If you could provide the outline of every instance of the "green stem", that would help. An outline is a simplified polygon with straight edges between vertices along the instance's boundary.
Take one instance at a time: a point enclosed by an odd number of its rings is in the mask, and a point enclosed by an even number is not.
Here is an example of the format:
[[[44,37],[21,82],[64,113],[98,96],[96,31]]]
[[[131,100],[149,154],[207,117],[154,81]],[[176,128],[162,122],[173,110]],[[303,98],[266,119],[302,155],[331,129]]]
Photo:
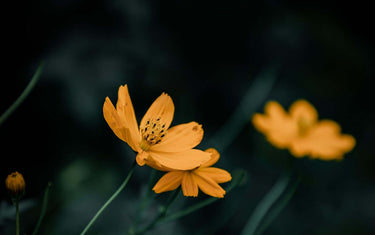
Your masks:
[[[19,226],[20,228],[19,223],[19,200],[17,199],[15,203],[16,209],[16,235],[19,235]]]
[[[21,94],[15,101],[0,117],[0,126],[18,107],[25,99],[29,94],[37,82],[42,72],[43,68],[43,62],[41,62],[39,66],[33,76],[31,80],[27,86]]]
[[[142,212],[146,207],[149,204],[150,200],[150,196],[154,196],[156,194],[152,193],[152,188],[153,186],[156,182],[157,177],[158,173],[158,171],[154,169],[153,168],[149,179],[149,180],[147,184],[146,189],[143,195],[141,202],[139,206],[139,211]]]
[[[165,217],[170,207],[177,197],[177,196],[181,190],[179,189],[175,190],[170,194],[170,195],[165,206],[163,206],[159,209],[159,213],[158,214],[150,224],[146,227],[136,232],[135,234],[142,234],[150,230],[151,229],[160,221]]]
[[[155,194],[152,194],[152,188],[155,183],[158,171],[154,169],[153,168],[148,182],[145,190],[142,195],[139,204],[138,202],[138,207],[136,213],[135,220],[135,225],[137,225],[144,210],[148,205]]]
[[[110,198],[100,209],[91,220],[87,226],[85,228],[81,234],[82,235],[84,235],[96,220],[99,216],[104,210],[118,195],[124,188],[127,184],[131,177],[136,165],[136,161],[135,159],[131,167],[127,176],[124,181],[121,185],[117,190]]]
[[[257,229],[265,216],[272,206],[282,194],[286,189],[292,177],[290,175],[286,175],[288,176],[282,175],[271,189],[260,202],[255,209],[253,213],[242,231],[241,235],[251,235],[255,234]]]
[[[51,189],[52,184],[53,183],[49,182],[45,190],[45,191],[42,204],[42,208],[41,213],[36,226],[33,232],[33,235],[36,235],[38,231],[45,214],[47,207],[49,195],[50,187]]]
[[[264,221],[261,225],[257,231],[257,234],[262,234],[263,232],[279,214],[281,211],[287,204],[293,195],[297,188],[301,180],[302,179],[298,178],[295,183],[291,186],[289,191],[284,194],[284,195],[277,204],[270,212],[268,216],[264,219]]]
[[[220,199],[219,198],[213,197],[212,197],[205,200],[187,208],[182,211],[178,212],[175,213],[162,219],[162,222],[165,222],[175,220],[187,215],[200,209]]]

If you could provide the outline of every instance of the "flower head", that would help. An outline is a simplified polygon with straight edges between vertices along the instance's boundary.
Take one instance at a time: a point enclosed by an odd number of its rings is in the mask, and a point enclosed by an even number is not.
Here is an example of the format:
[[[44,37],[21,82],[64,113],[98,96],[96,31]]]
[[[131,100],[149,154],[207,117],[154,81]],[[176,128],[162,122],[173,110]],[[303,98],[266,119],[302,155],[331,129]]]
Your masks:
[[[108,97],[106,97],[103,107],[104,118],[116,136],[127,143],[132,149],[138,153],[136,159],[138,164],[142,166],[151,162],[157,166],[178,170],[185,170],[195,168],[210,158],[210,154],[193,148],[199,144],[203,137],[203,131],[202,126],[195,122],[191,122],[179,125],[169,128],[172,122],[174,111],[174,105],[170,96],[165,93],[163,93],[155,100],[146,113],[138,126],[133,106],[129,94],[127,85],[119,87],[118,94],[116,109]]]
[[[5,181],[5,184],[8,191],[12,197],[12,198],[16,199],[20,199],[23,195],[25,190],[25,182],[23,177],[20,173],[16,171],[8,175]]]
[[[297,100],[289,107],[289,113],[284,110],[279,103],[272,101],[268,102],[265,107],[265,114],[255,114],[252,119],[254,126],[267,137],[267,140],[275,146],[281,149],[287,148],[295,157],[309,156],[312,158],[317,158],[323,160],[341,160],[344,154],[352,150],[355,145],[355,140],[351,135],[341,134],[340,126],[335,122],[331,120],[318,120],[318,114],[315,108],[306,100]]]
[[[174,190],[181,185],[184,196],[191,196],[195,197],[198,196],[198,188],[206,194],[215,197],[222,198],[226,193],[224,189],[220,187],[219,183],[227,182],[231,180],[231,175],[226,171],[222,169],[211,167],[214,164],[219,160],[220,155],[216,149],[210,148],[204,152],[211,153],[211,158],[206,162],[196,169],[183,171],[171,171],[162,176],[153,188],[156,193],[160,193]],[[158,168],[160,170],[169,171],[169,169]]]

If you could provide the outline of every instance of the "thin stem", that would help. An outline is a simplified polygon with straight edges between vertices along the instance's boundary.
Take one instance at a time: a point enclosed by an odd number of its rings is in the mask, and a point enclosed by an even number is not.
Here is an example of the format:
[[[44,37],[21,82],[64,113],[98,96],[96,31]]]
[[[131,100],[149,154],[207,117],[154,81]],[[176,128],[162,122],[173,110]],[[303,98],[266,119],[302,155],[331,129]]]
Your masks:
[[[138,210],[141,212],[143,211],[149,202],[150,200],[149,196],[151,195],[153,196],[156,194],[151,194],[153,185],[155,184],[157,176],[158,171],[154,169],[152,169],[152,171],[144,193]]]
[[[158,214],[150,224],[146,227],[145,228],[138,231],[134,234],[142,234],[148,231],[152,228],[160,221],[165,217],[170,207],[177,197],[177,196],[181,190],[179,189],[175,189],[170,195],[165,206],[163,206],[159,209],[159,213]]]
[[[38,231],[42,221],[45,215],[45,214],[47,207],[49,195],[50,187],[51,189],[52,184],[53,183],[49,182],[45,190],[45,191],[42,204],[42,208],[41,213],[36,226],[33,232],[33,235],[36,235]]]
[[[121,185],[117,190],[110,198],[100,209],[91,220],[87,226],[85,228],[81,234],[82,235],[84,235],[96,220],[99,216],[104,210],[118,195],[124,188],[127,184],[131,177],[136,165],[136,161],[135,159],[131,167],[127,176],[124,181]]]
[[[17,199],[15,203],[16,209],[16,235],[19,235],[19,226],[20,228],[19,223],[19,200]]]
[[[155,184],[156,178],[158,171],[154,169],[153,168],[148,182],[146,188],[142,194],[140,201],[139,201],[135,217],[134,222],[135,225],[133,226],[137,227],[141,217],[144,210],[149,204],[151,201],[151,200],[155,195],[156,194],[151,194],[153,185]],[[129,229],[132,230],[132,229],[133,228]]]
[[[287,204],[292,197],[298,186],[301,180],[299,177],[295,182],[280,200],[274,208],[270,211],[268,216],[264,219],[264,221],[261,225],[257,231],[257,234],[262,234],[263,232],[279,214],[281,211]]]
[[[242,231],[241,235],[251,235],[255,234],[256,231],[265,216],[270,209],[271,207],[282,194],[286,189],[292,176],[288,175],[286,176],[282,175],[271,189],[259,203],[255,209],[253,213]]]
[[[32,78],[27,86],[21,94],[15,101],[0,117],[0,126],[19,106],[25,99],[29,94],[37,82],[42,72],[43,68],[43,63],[42,61],[34,74]]]
[[[164,218],[161,222],[165,222],[175,220],[187,215],[200,209],[220,199],[219,198],[213,197],[212,197],[191,206],[182,211],[176,213]]]
[[[177,197],[180,192],[181,192],[181,188],[174,190],[169,196],[169,197],[165,206],[160,209],[160,213],[163,218],[167,213],[170,207]]]

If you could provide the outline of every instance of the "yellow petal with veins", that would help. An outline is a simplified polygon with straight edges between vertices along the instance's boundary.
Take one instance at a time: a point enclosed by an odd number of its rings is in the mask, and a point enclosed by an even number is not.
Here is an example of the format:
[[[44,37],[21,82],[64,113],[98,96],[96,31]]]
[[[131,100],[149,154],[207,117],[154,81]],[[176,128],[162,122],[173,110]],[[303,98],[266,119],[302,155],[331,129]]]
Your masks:
[[[133,140],[133,143],[135,143],[137,148],[137,152],[139,149],[138,144],[136,144],[140,142],[140,136],[137,122],[134,110],[131,99],[129,93],[127,85],[123,86],[120,86],[119,90],[118,91],[118,100],[116,105],[116,109],[119,115],[120,119],[122,119],[127,129],[129,129],[131,136]]]
[[[181,184],[184,173],[183,171],[173,171],[167,173],[162,177],[159,180],[153,188],[152,190],[156,192],[154,193],[161,193],[163,192],[175,190]]]
[[[173,153],[163,152],[159,152],[149,151],[149,158],[151,157],[155,164],[157,164],[160,168],[164,167],[170,170],[190,170],[198,167],[202,164],[210,159],[210,154],[197,149],[192,149],[182,152]],[[146,163],[147,165],[147,160]]]
[[[182,189],[184,195],[187,196],[197,197],[198,195],[198,186],[197,182],[194,179],[192,175],[189,171],[185,171],[183,176],[181,185]]]
[[[134,144],[134,143],[130,133],[129,129],[127,129],[123,119],[120,118],[117,112],[112,103],[108,97],[106,97],[103,107],[103,113],[105,120],[117,137],[129,144],[130,147],[136,152],[138,147]]]
[[[214,197],[223,198],[226,192],[225,191],[220,185],[213,180],[208,177],[206,177],[203,175],[199,175],[194,172],[192,175],[193,181],[198,185],[199,189],[205,193],[206,194]]]
[[[202,177],[209,178],[216,182],[217,183],[224,183],[230,181],[232,178],[230,173],[222,169],[213,167],[202,167],[195,170],[194,169],[194,173]]]
[[[201,141],[203,137],[203,131],[202,126],[195,122],[191,122],[189,123],[177,125],[167,130],[163,140],[158,144],[151,146],[151,151],[170,152],[180,152],[188,150],[193,148],[198,145]]]
[[[148,110],[142,119],[140,125],[140,129],[144,129],[146,125],[147,121],[157,121],[162,124],[165,125],[165,129],[168,129],[173,119],[174,113],[174,106],[173,102],[171,98],[168,94],[164,93],[162,93],[153,103]]]

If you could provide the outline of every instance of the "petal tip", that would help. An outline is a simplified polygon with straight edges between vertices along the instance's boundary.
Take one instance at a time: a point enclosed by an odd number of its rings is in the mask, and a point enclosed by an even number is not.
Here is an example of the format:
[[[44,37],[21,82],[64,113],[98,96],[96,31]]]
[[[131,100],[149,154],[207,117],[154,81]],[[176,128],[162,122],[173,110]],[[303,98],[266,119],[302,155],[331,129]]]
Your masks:
[[[108,97],[109,96],[105,97],[104,103],[109,102],[111,102],[110,98]]]

